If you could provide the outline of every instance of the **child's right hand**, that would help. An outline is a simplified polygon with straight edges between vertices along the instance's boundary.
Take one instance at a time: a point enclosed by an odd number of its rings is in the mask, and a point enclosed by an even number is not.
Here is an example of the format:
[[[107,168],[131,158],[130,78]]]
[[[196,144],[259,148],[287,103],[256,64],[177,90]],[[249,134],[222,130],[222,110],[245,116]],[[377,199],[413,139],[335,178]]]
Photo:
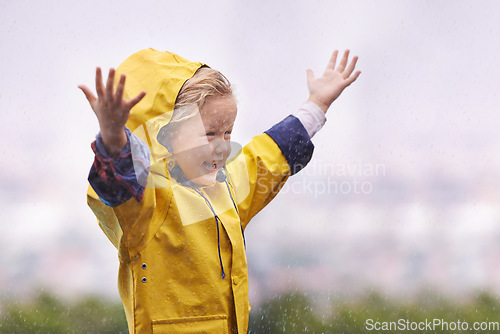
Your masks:
[[[78,86],[84,93],[98,119],[101,134],[107,153],[112,157],[117,157],[127,142],[125,130],[125,125],[129,117],[130,109],[134,106],[147,94],[144,90],[135,97],[129,100],[123,99],[123,94],[125,82],[125,74],[121,75],[116,91],[113,94],[113,89],[115,70],[110,68],[106,86],[103,85],[101,70],[98,66],[96,72],[96,85],[97,99],[89,88],[84,85]]]

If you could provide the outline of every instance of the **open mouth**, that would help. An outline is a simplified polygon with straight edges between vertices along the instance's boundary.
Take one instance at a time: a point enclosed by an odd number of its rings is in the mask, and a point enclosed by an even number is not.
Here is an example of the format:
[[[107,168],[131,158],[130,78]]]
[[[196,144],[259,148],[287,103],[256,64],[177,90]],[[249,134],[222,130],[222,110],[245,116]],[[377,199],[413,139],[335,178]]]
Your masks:
[[[204,161],[202,165],[210,171],[214,171],[220,169],[223,165],[223,161],[221,160],[214,160],[210,161]]]

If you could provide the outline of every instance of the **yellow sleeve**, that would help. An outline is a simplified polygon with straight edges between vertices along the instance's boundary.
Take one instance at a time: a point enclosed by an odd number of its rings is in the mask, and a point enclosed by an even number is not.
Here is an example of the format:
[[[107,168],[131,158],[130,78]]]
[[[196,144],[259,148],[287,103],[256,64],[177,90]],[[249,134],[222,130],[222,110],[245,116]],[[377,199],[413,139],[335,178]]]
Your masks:
[[[227,166],[230,182],[233,186],[242,226],[245,228],[249,221],[272,200],[283,186],[290,174],[290,168],[287,161],[275,141],[268,134],[262,134],[253,138]]]
[[[120,252],[120,256],[134,256],[128,252],[134,253],[140,251],[154,235],[166,216],[169,208],[172,195],[171,188],[166,184],[169,180],[155,173],[155,169],[165,168],[162,162],[160,166],[152,166],[151,171],[148,177],[148,185],[145,189],[143,198],[139,203],[136,199],[132,198],[117,206],[113,207],[108,206],[101,201],[90,185],[87,194],[87,203],[95,215],[101,228],[107,237]],[[123,253],[124,248],[128,250],[127,254]],[[159,185],[158,179],[163,179]]]

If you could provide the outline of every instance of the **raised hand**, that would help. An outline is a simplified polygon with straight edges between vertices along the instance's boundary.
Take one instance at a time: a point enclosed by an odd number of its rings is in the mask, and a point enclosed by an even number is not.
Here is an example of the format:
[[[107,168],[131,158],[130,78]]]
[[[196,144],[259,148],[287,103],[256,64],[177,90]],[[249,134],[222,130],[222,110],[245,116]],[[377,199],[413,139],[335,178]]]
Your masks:
[[[110,69],[105,87],[103,84],[101,70],[98,66],[96,70],[96,86],[97,98],[89,88],[84,85],[78,86],[84,93],[99,122],[100,132],[107,152],[111,157],[116,157],[127,143],[127,138],[125,132],[125,124],[127,121],[130,113],[130,109],[134,106],[145,96],[146,92],[144,91],[140,93],[135,97],[129,100],[123,99],[123,94],[126,76],[122,73],[115,92],[113,90],[115,71],[114,69]]]
[[[344,89],[357,79],[361,72],[357,70],[353,75],[353,73],[358,57],[354,56],[348,66],[349,49],[345,51],[338,67],[335,67],[338,54],[338,50],[335,50],[332,55],[323,75],[321,77],[315,78],[312,69],[307,69],[307,80],[310,96],[308,100],[315,103],[326,113],[329,107],[338,97]]]

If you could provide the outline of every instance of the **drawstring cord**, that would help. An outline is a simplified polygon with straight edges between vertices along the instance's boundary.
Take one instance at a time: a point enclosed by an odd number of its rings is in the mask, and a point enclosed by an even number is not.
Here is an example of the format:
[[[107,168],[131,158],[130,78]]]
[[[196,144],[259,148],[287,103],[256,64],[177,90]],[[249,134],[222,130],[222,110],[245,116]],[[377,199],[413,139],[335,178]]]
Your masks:
[[[235,203],[233,196],[226,178],[224,178],[224,180],[226,184],[227,188],[236,211],[238,215],[239,218],[239,211],[236,204]],[[243,228],[241,222],[241,218],[240,221],[240,226],[243,238],[244,244],[245,250],[246,248],[246,240],[244,234]]]
[[[214,216],[216,223],[217,228],[217,232],[218,254],[220,263],[222,279],[225,279],[226,275],[224,271],[221,255],[220,243],[220,239],[219,222],[222,224],[221,220],[216,213],[210,202],[199,190],[192,186],[191,182],[186,180],[179,174],[180,178],[184,181],[182,182],[186,184],[203,198],[211,210]],[[223,172],[220,171],[223,176],[223,179],[226,185],[231,199],[239,217],[239,212],[231,192],[226,178]],[[245,238],[243,232],[243,230],[240,219],[240,225],[244,242],[245,250],[246,248],[246,243]]]

